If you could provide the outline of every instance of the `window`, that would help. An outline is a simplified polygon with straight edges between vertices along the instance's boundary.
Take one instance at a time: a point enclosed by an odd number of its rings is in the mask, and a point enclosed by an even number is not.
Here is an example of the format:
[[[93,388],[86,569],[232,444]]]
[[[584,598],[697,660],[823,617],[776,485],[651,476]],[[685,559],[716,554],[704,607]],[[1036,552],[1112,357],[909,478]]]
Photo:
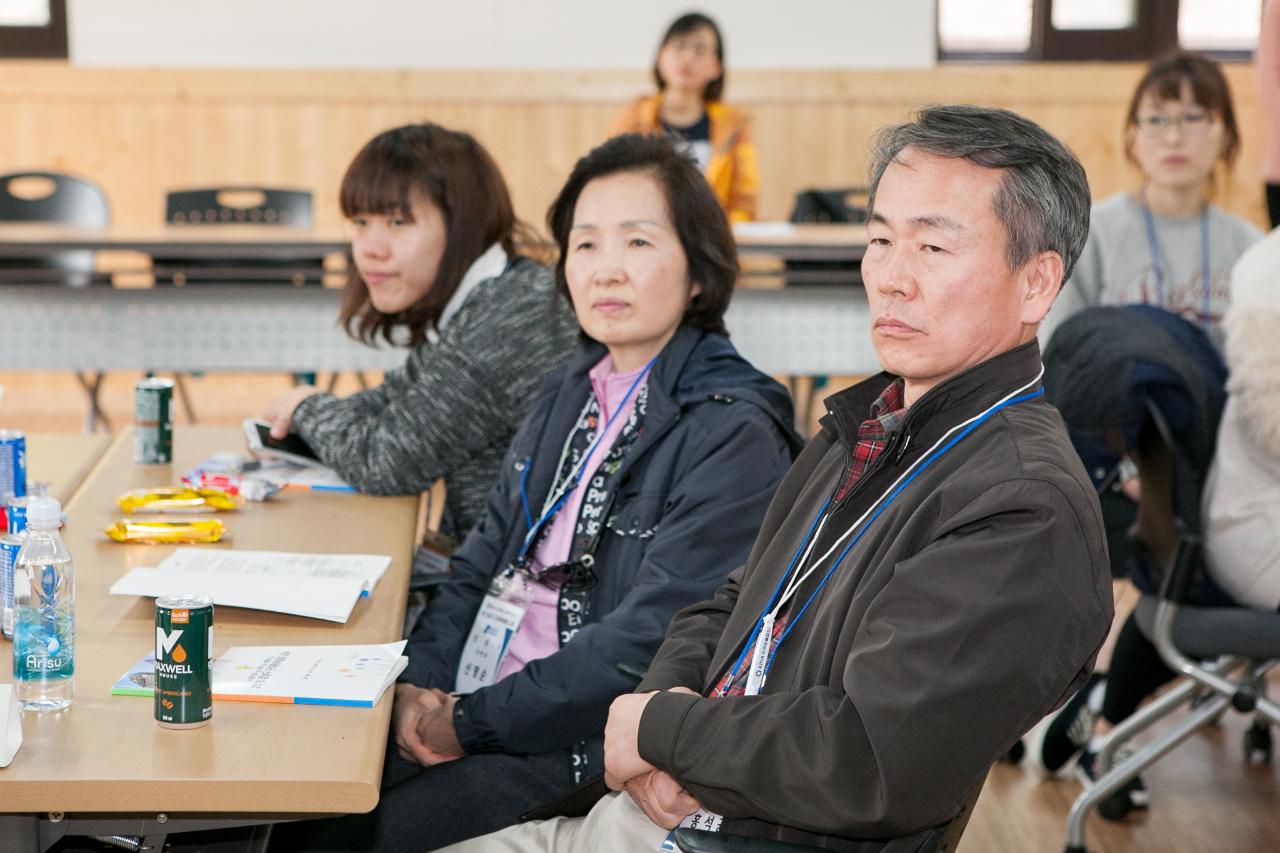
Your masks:
[[[0,58],[68,58],[68,47],[65,0],[0,0]]]
[[[939,57],[943,59],[1082,60],[1100,59],[1147,60],[1180,46],[1206,52],[1222,58],[1248,58],[1257,44],[1262,0],[1118,0],[938,0]]]

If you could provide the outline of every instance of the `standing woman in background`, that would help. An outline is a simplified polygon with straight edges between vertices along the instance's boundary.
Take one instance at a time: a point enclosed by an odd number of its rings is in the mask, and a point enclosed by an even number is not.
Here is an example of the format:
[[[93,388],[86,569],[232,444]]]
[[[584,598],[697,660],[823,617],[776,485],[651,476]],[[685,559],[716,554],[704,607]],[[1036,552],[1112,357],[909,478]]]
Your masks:
[[[714,20],[700,13],[688,13],[672,23],[663,38],[652,70],[659,93],[638,99],[618,117],[610,134],[668,132],[682,139],[709,182],[731,223],[754,220],[759,182],[757,156],[748,115],[722,102],[725,79],[723,39]]]
[[[310,386],[299,386],[275,398],[261,415],[277,438],[294,431],[352,486],[372,494],[417,494],[443,476],[447,492],[442,531],[460,540],[483,514],[485,499],[503,456],[544,376],[566,360],[576,343],[577,325],[565,301],[557,296],[550,270],[516,252],[526,230],[516,219],[505,183],[493,159],[472,136],[429,123],[386,130],[364,146],[346,171],[340,191],[341,208],[352,227],[353,265],[339,316],[350,335],[371,346],[378,340],[410,349],[405,366],[387,372],[382,385],[341,399]]]
[[[1142,182],[1135,190],[1119,193],[1093,206],[1089,239],[1071,279],[1064,284],[1050,317],[1050,329],[1083,308],[1096,305],[1150,304],[1165,308],[1202,327],[1221,349],[1221,320],[1229,300],[1229,276],[1235,261],[1262,233],[1255,225],[1210,203],[1218,164],[1228,173],[1239,153],[1240,139],[1228,84],[1218,63],[1196,53],[1177,52],[1152,64],[1136,87],[1126,116],[1125,147],[1127,158],[1140,170]]]

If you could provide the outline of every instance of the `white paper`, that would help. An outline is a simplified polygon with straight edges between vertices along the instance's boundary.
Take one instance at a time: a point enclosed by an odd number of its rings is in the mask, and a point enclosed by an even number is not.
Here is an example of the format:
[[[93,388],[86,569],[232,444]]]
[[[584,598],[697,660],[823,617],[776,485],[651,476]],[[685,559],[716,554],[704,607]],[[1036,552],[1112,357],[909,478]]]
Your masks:
[[[734,236],[744,238],[767,238],[790,237],[795,234],[795,227],[792,223],[781,221],[736,222],[732,228]]]
[[[161,562],[157,568],[163,571],[186,572],[255,578],[269,577],[316,578],[359,578],[364,589],[371,592],[390,564],[391,557],[380,555],[341,554],[312,554],[264,551],[233,550],[180,547],[169,557]]]
[[[21,717],[17,701],[15,687],[11,684],[0,684],[0,735],[3,739],[0,743],[0,767],[8,767],[22,743]]]
[[[361,577],[312,577],[301,583],[297,577],[262,576],[249,574],[227,574],[169,571],[153,568],[137,568],[119,580],[110,588],[111,594],[151,597],[188,593],[210,596],[215,605],[239,607],[291,614],[341,623],[345,623],[362,593],[364,581]]]
[[[215,698],[227,700],[291,701],[295,704],[318,704],[372,707],[407,665],[408,658],[402,655],[406,640],[392,643],[365,645],[270,646],[230,648],[213,662],[212,679]]]

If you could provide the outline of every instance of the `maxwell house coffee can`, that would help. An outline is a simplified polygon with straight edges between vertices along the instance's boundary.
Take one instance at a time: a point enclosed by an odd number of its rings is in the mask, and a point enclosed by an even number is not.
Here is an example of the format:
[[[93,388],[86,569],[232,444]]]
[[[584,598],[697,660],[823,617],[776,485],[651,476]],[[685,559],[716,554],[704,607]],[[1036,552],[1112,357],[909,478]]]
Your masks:
[[[154,713],[158,725],[167,728],[185,729],[207,725],[212,715],[212,697],[211,676],[213,637],[213,608],[210,598],[184,594],[159,597],[156,601]]]

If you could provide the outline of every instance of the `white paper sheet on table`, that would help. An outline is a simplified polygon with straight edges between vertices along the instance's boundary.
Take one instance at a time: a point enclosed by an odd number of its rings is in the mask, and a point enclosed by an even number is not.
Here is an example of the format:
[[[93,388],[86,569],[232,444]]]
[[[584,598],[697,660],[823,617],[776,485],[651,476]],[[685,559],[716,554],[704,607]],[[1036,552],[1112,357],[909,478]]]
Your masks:
[[[383,555],[339,554],[311,554],[284,552],[212,549],[180,547],[157,567],[161,570],[250,577],[341,578],[358,577],[366,591],[371,592],[389,565],[391,557]]]
[[[110,587],[111,594],[150,597],[189,593],[211,597],[215,605],[238,607],[291,614],[341,623],[345,623],[362,593],[364,582],[360,577],[313,577],[302,581],[296,576],[273,577],[248,574],[226,574],[171,571],[154,568],[136,568]]]

